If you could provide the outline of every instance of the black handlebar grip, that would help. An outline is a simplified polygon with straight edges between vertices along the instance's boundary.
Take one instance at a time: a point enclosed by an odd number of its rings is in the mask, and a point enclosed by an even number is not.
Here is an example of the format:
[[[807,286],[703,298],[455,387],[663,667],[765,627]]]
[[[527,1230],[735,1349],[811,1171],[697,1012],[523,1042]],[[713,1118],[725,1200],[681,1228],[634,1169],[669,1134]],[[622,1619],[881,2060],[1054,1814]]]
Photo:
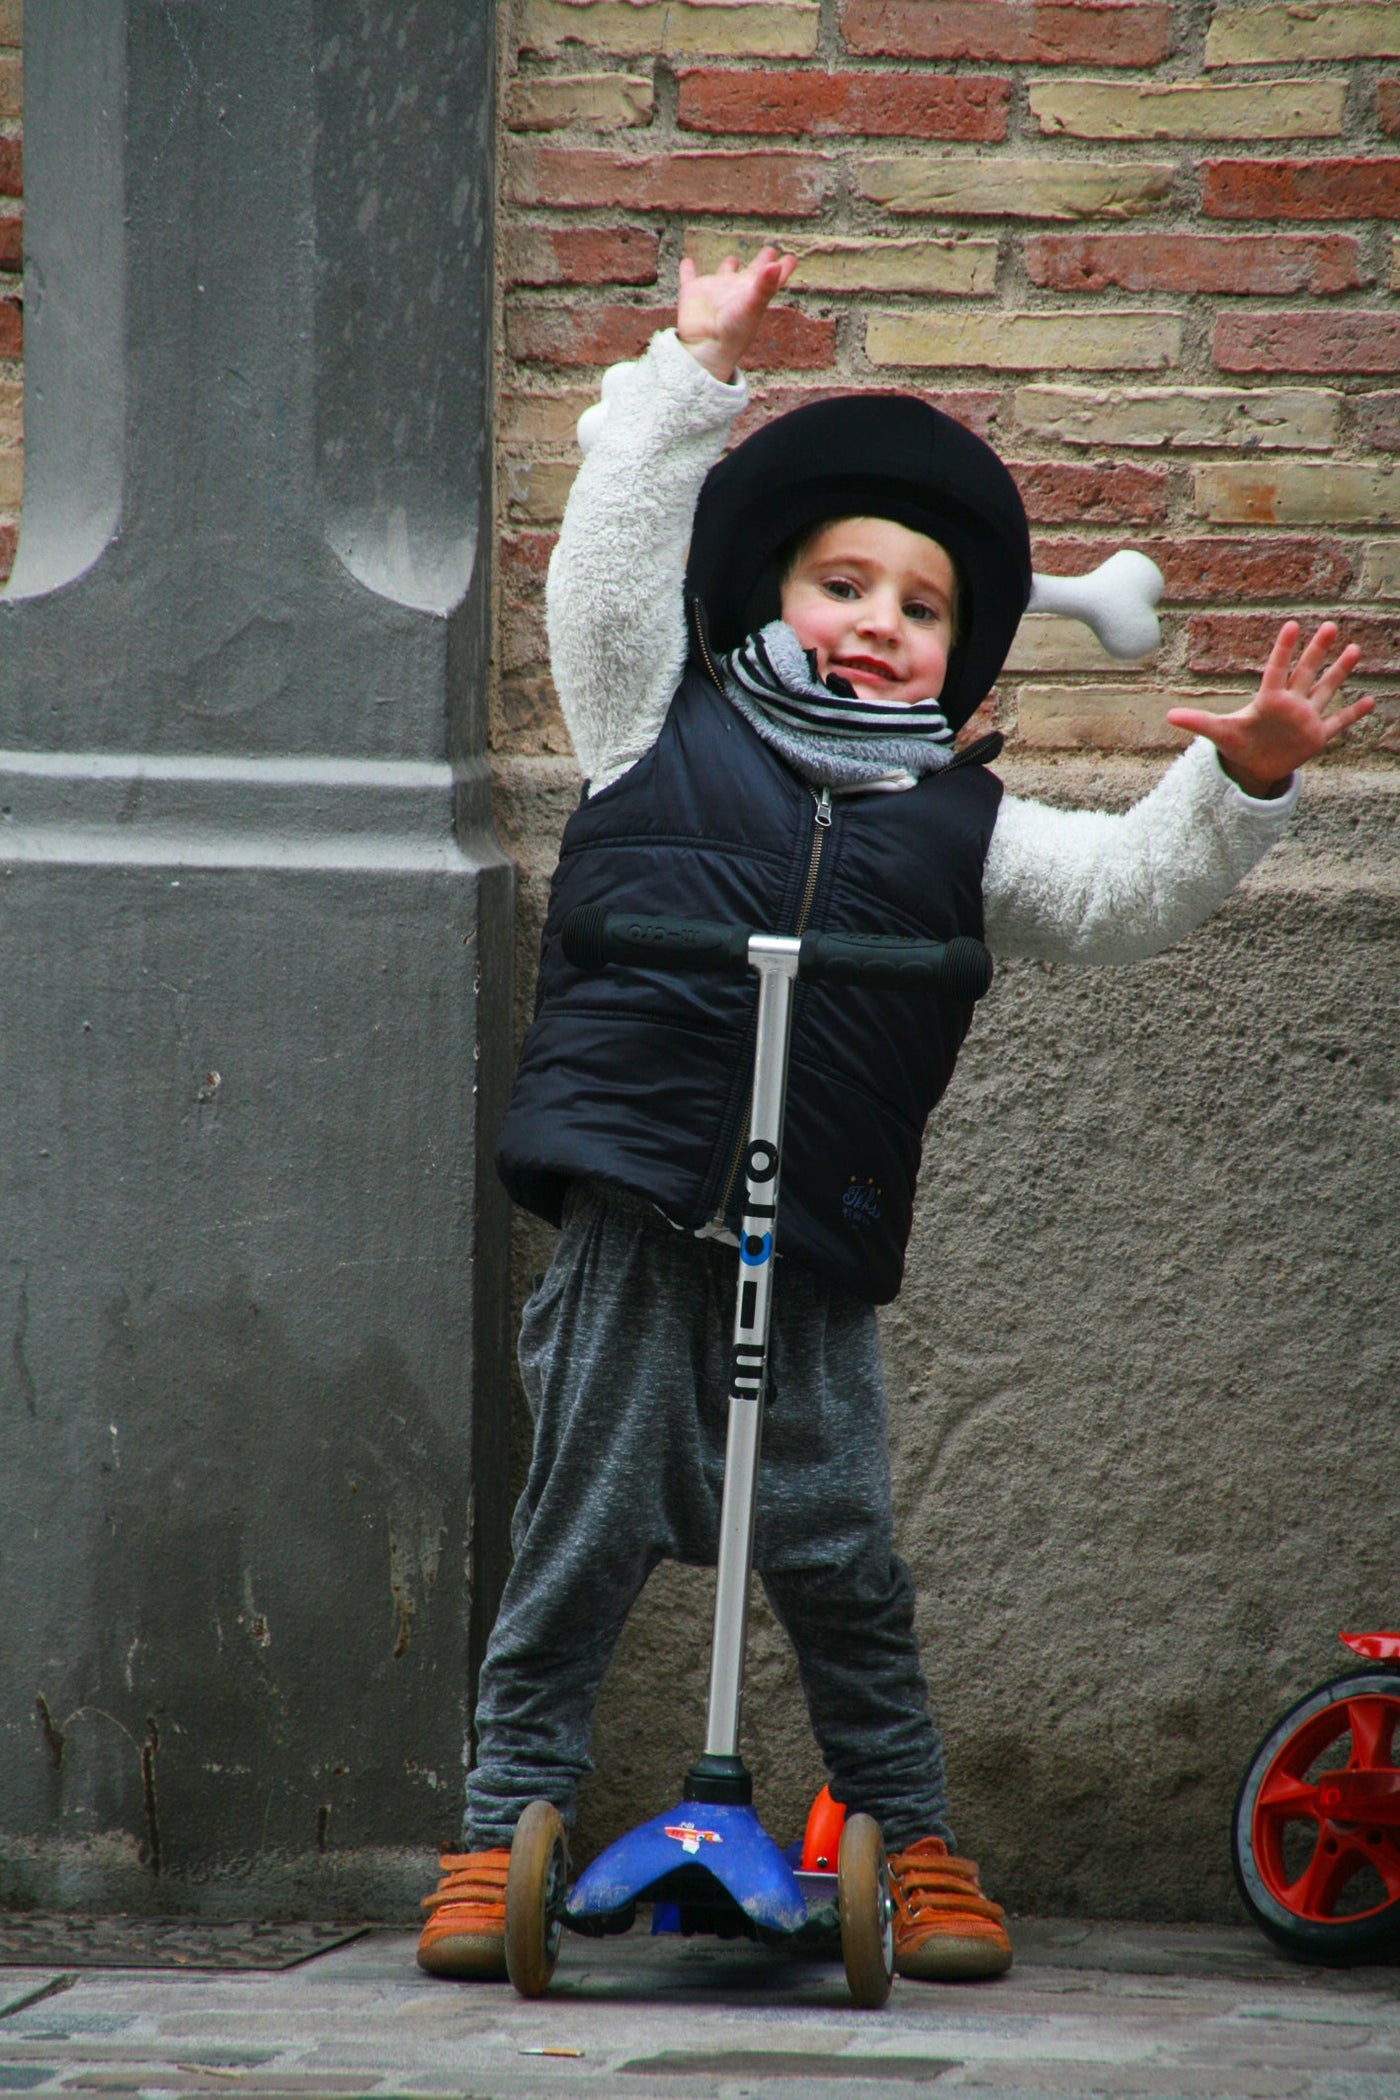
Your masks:
[[[954,999],[971,1002],[983,997],[993,981],[993,957],[981,942],[961,935],[946,943],[887,936],[813,932],[803,935],[798,974],[807,980],[889,987],[929,986]]]
[[[595,973],[611,963],[645,967],[663,967],[672,971],[742,974],[746,970],[750,929],[741,926],[663,916],[649,916],[614,912],[601,905],[577,907],[564,922],[561,937],[565,958],[577,969]]]
[[[561,935],[565,957],[576,969],[596,973],[611,964],[661,968],[676,972],[743,974],[748,966],[749,927],[714,922],[613,912],[601,904],[576,908],[564,922]],[[798,975],[804,979],[880,987],[927,985],[954,999],[970,1002],[981,998],[991,986],[993,959],[981,942],[960,936],[945,944],[887,936],[810,931],[801,937]]]

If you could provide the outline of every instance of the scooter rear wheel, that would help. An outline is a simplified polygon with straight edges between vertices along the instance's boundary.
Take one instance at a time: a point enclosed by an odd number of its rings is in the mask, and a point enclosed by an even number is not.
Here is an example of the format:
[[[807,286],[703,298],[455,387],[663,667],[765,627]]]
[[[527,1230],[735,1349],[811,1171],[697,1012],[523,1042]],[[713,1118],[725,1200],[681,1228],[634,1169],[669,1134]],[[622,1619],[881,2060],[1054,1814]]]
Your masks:
[[[518,1821],[513,1840],[506,1889],[505,1953],[508,1978],[521,1997],[540,1997],[549,1985],[558,1957],[567,1887],[567,1840],[562,1819],[553,1804],[538,1799],[530,1803]]]
[[[1236,1881],[1245,1906],[1266,1935],[1295,1959],[1351,1965],[1383,1957],[1400,1944],[1400,1740],[1400,1669],[1358,1669],[1313,1689],[1278,1720],[1257,1748],[1239,1791],[1231,1828]]]
[[[888,2000],[893,1976],[893,1906],[885,1850],[879,1826],[866,1814],[849,1816],[842,1829],[838,1858],[838,1895],[842,1953],[849,1988],[856,2007],[878,2009]]]

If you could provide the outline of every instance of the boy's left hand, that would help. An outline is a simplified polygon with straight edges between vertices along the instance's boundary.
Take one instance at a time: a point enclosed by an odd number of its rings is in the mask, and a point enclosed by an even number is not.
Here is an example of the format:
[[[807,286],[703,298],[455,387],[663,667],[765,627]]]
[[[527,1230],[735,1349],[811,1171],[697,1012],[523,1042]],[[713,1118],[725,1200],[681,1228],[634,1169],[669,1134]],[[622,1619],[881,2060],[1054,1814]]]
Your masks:
[[[1248,706],[1232,714],[1218,715],[1188,708],[1171,709],[1165,719],[1174,726],[1215,742],[1223,769],[1248,796],[1267,800],[1283,794],[1295,769],[1317,755],[1335,737],[1374,709],[1374,699],[1367,695],[1329,715],[1324,712],[1360,658],[1360,649],[1347,643],[1330,663],[1327,659],[1340,631],[1332,621],[1323,623],[1293,662],[1301,629],[1295,620],[1283,624],[1266,664],[1258,694]]]

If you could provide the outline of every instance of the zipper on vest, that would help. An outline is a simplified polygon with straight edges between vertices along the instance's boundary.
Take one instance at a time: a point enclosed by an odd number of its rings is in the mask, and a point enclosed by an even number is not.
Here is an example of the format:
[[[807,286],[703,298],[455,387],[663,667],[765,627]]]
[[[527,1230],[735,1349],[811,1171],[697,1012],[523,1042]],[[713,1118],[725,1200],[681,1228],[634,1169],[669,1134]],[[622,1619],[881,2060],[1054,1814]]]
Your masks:
[[[702,604],[698,596],[691,600],[692,625],[700,655],[707,673],[717,690],[723,695],[725,691],[712,659]]]
[[[805,886],[796,922],[792,930],[794,937],[800,937],[805,930],[812,907],[825,839],[832,823],[832,799],[830,786],[822,786],[819,792],[814,790],[815,807],[813,837]],[[745,1148],[746,1131],[741,1130],[730,1164],[713,1224],[723,1226]]]
[[[823,786],[816,796],[816,808],[814,816],[814,833],[806,883],[794,933],[800,936],[805,929],[812,906],[825,836],[832,823],[831,791],[829,786]]]

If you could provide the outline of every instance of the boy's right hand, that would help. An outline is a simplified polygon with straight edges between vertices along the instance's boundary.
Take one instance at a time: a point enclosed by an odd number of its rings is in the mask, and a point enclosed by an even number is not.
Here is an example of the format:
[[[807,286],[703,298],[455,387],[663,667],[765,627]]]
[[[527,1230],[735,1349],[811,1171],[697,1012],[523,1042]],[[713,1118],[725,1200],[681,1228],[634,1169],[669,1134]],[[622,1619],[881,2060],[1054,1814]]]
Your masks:
[[[718,379],[727,384],[750,346],[772,297],[788,282],[798,259],[766,245],[749,265],[741,270],[736,258],[728,256],[714,273],[701,277],[689,256],[681,259],[676,331],[679,341]]]

